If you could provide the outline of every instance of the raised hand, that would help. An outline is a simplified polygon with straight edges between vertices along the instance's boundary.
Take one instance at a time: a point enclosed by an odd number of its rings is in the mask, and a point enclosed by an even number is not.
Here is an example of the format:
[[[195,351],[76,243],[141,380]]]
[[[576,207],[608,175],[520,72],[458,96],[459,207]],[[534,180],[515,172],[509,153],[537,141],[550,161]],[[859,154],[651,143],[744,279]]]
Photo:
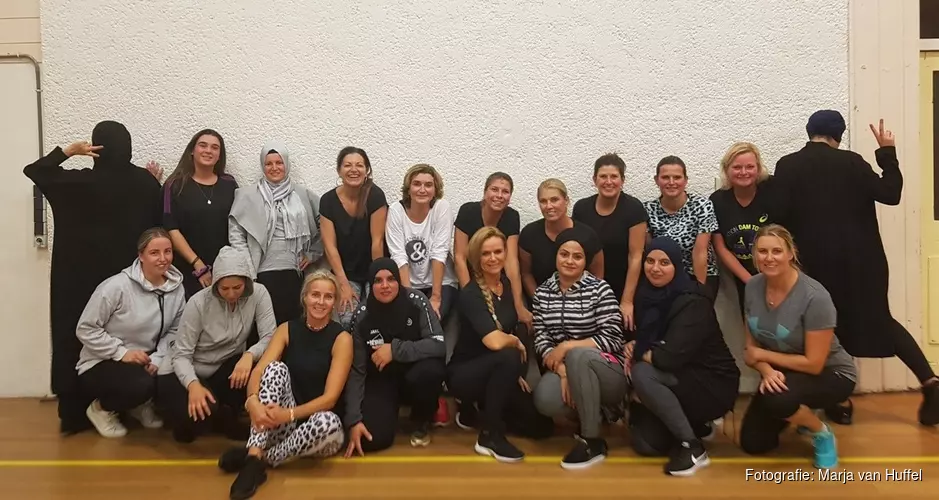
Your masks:
[[[76,155],[89,156],[95,158],[99,157],[97,151],[101,150],[104,146],[93,146],[90,142],[84,141],[78,141],[66,146],[63,150],[67,157],[71,157]]]
[[[891,147],[895,146],[895,137],[892,131],[884,128],[884,120],[880,118],[879,125],[879,129],[875,129],[874,125],[870,123],[870,128],[875,137],[880,147]]]
[[[154,161],[155,160],[150,160],[146,165],[146,170],[148,170],[158,181],[162,179],[163,173],[164,171],[160,164]]]

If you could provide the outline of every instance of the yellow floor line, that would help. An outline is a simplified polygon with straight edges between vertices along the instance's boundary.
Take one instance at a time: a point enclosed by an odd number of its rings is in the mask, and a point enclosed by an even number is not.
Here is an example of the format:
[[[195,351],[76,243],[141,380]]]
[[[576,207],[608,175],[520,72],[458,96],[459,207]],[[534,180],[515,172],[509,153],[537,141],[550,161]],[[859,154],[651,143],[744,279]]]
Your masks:
[[[161,459],[147,460],[139,459],[117,460],[99,460],[77,459],[75,460],[0,460],[0,468],[45,468],[68,467],[148,467],[217,466],[217,459]],[[326,461],[332,464],[399,464],[496,463],[492,458],[471,455],[433,456],[384,456],[378,455],[350,459],[334,458]],[[721,465],[761,465],[784,464],[805,464],[811,468],[811,456],[803,457],[711,457],[711,463]],[[840,464],[939,464],[939,456],[894,456],[892,457],[840,457]],[[605,462],[613,464],[655,464],[664,463],[665,458],[625,457],[608,457]],[[561,456],[528,456],[524,461],[528,463],[543,464],[555,464],[561,460]]]

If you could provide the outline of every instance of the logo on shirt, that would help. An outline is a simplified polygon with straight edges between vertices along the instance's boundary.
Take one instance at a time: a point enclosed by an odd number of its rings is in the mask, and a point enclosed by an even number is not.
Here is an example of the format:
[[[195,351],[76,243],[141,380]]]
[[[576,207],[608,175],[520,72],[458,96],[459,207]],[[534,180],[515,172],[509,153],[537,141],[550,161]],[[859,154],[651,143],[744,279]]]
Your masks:
[[[370,338],[366,343],[371,347],[378,347],[383,346],[385,342],[382,335],[378,329],[373,329],[369,331]]]
[[[409,262],[412,264],[422,264],[427,260],[429,251],[425,242],[419,238],[413,238],[405,244],[405,252]]]

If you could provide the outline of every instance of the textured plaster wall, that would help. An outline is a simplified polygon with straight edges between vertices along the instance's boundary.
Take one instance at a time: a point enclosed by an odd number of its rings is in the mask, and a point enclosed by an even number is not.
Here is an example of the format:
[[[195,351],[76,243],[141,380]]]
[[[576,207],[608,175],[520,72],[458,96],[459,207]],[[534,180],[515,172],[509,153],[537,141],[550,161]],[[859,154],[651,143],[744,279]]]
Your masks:
[[[689,191],[711,193],[722,153],[735,140],[750,140],[762,147],[768,165],[805,142],[804,123],[811,112],[823,107],[848,113],[847,0],[814,3],[803,0],[595,0],[591,2],[541,1],[349,1],[163,0],[156,2],[41,0],[45,87],[46,147],[88,137],[95,121],[114,118],[127,124],[134,138],[136,163],[156,159],[170,172],[191,134],[204,127],[216,128],[227,138],[230,170],[243,185],[259,177],[258,151],[266,139],[284,140],[291,149],[295,180],[322,192],[336,185],[335,155],[343,145],[363,146],[371,156],[376,182],[395,200],[404,170],[415,162],[428,162],[440,168],[452,204],[480,198],[484,178],[494,170],[508,171],[517,181],[513,205],[521,212],[523,224],[539,218],[534,188],[547,176],[566,181],[574,200],[592,194],[591,171],[594,158],[608,151],[620,152],[628,163],[626,190],[644,201],[658,194],[652,178],[656,161],[667,154],[679,154],[689,166]],[[733,296],[722,296],[718,305],[731,344],[742,344]]]

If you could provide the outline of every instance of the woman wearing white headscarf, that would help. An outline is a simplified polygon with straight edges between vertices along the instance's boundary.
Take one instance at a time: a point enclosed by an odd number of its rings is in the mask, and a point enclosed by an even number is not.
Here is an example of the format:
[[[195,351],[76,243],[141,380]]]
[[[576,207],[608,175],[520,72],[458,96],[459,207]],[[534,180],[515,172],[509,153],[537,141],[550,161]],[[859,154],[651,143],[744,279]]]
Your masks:
[[[237,189],[229,220],[229,238],[231,247],[248,249],[259,282],[269,290],[273,303],[275,318],[278,324],[297,318],[301,311],[298,299],[302,285],[304,271],[312,264],[316,267],[324,254],[319,231],[319,197],[304,186],[291,183],[289,152],[284,144],[272,142],[266,144],[259,155],[263,176],[256,185]]]

